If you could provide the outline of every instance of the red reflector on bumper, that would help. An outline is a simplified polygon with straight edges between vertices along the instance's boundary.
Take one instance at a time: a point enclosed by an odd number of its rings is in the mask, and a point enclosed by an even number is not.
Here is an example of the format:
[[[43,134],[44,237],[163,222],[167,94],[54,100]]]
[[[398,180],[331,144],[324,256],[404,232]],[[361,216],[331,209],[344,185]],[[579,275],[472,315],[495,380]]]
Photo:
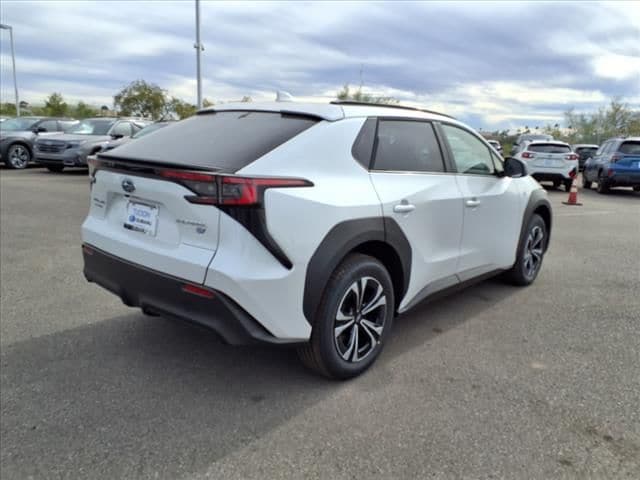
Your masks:
[[[183,292],[189,293],[200,296],[204,298],[208,298],[209,299],[214,298],[214,292],[205,288],[190,284],[185,284],[181,287]]]

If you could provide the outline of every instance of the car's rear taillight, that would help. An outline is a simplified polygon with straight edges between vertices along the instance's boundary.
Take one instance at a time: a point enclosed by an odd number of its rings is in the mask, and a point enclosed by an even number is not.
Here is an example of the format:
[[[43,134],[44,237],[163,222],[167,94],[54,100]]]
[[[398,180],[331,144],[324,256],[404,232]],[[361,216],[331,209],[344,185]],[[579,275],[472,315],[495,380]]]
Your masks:
[[[529,159],[536,157],[534,156],[536,155],[530,152],[526,151],[522,153],[522,158]]]
[[[579,156],[576,154],[572,153],[565,156],[565,160],[574,161],[579,159]]]
[[[188,195],[184,198],[192,203],[199,204],[227,206],[257,206],[262,204],[265,191],[270,188],[305,187],[314,186],[308,180],[293,178],[269,177],[241,177],[226,175],[220,175],[174,170],[162,170],[159,172],[161,177],[178,182],[193,191],[196,195]]]

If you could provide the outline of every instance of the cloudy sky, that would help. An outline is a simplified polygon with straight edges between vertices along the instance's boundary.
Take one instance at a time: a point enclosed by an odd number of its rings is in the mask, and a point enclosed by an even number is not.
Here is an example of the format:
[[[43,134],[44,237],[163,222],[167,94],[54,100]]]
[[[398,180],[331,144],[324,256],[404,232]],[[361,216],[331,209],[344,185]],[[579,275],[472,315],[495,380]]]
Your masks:
[[[366,90],[453,114],[477,128],[493,129],[561,122],[563,111],[572,106],[581,111],[593,111],[614,96],[621,96],[635,108],[640,108],[640,2],[606,3],[566,2],[422,2],[289,2],[227,3],[202,1],[203,81],[204,96],[218,102],[249,96],[256,100],[272,100],[277,89],[286,90],[298,98],[332,98],[344,83],[358,85],[362,79]],[[194,1],[189,0],[171,1],[49,1],[2,0],[1,22],[13,25],[20,98],[33,104],[42,103],[47,94],[57,90],[70,101],[84,100],[97,105],[111,105],[113,95],[128,82],[139,78],[158,84],[171,94],[195,103]],[[13,101],[9,35],[2,29],[0,101]]]

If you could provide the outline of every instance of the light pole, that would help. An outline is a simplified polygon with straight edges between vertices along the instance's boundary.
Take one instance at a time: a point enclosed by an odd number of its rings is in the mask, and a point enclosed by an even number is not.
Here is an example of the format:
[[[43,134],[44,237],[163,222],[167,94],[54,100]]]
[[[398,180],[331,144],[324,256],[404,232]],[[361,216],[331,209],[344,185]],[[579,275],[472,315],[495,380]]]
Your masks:
[[[14,85],[15,96],[16,114],[19,118],[20,115],[20,107],[19,103],[17,82],[16,77],[15,56],[13,36],[13,31],[11,26],[4,24],[0,24],[0,29],[9,30],[10,37],[10,41],[12,56],[13,77]]]
[[[200,38],[200,0],[195,0],[196,14],[196,42],[193,47],[196,49],[197,67],[197,105],[198,109],[202,109],[202,94],[201,71],[201,52],[205,49],[201,43]]]

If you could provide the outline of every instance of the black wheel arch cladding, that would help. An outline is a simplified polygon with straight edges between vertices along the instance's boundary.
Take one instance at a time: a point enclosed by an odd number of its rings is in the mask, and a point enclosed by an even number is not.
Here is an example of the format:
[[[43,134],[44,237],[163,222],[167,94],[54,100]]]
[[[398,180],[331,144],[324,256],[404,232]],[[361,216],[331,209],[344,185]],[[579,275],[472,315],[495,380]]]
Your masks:
[[[546,239],[544,249],[547,250],[550,242],[552,223],[552,210],[550,202],[547,198],[545,190],[541,188],[532,192],[524,212],[521,226],[520,239],[518,245],[518,251],[520,251],[523,242],[524,242],[526,230],[533,214],[537,214],[541,216],[546,226]]]
[[[303,300],[303,312],[307,320],[312,324],[326,286],[332,273],[347,255],[362,245],[373,241],[385,243],[393,249],[400,260],[403,280],[403,291],[395,293],[396,298],[401,299],[404,295],[409,282],[411,266],[411,246],[396,221],[391,218],[383,217],[372,217],[345,221],[335,225],[326,235],[312,256],[307,267]]]

